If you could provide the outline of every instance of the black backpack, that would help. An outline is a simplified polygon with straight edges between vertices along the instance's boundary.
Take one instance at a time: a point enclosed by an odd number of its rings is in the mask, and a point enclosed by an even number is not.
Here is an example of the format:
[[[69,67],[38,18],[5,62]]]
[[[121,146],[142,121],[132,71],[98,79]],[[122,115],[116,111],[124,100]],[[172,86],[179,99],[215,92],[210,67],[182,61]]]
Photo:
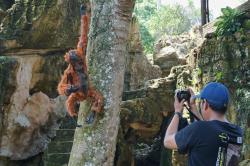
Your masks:
[[[216,166],[237,166],[239,162],[241,147],[242,143],[243,145],[242,137],[232,137],[228,136],[228,134],[224,132],[223,131],[220,135],[219,133],[220,146],[218,152],[217,160],[216,162]]]

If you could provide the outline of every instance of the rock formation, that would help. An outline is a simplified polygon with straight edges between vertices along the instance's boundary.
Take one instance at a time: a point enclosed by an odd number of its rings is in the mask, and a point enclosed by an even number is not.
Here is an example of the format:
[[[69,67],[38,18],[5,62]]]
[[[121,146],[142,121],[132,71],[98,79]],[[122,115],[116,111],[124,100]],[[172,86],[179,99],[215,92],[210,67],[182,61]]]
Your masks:
[[[79,8],[80,4],[80,0],[24,0],[20,0],[16,1],[12,0],[8,1],[0,0],[0,51],[3,50],[17,48],[60,48],[64,49],[66,48],[73,47],[77,42],[79,34],[77,33],[79,29],[80,17],[80,13]]]
[[[152,65],[144,54],[143,51],[140,35],[139,28],[139,23],[135,15],[132,19],[130,26],[129,34],[128,39],[128,53],[126,57],[126,66],[124,87],[124,91],[129,91],[139,89],[143,87],[146,81],[151,79],[158,78],[161,76],[161,71],[158,65]]]
[[[136,95],[136,99],[133,94],[127,94],[127,100],[122,102],[121,107],[121,122],[118,140],[117,163],[118,166],[126,165],[130,165],[134,162],[138,164],[138,160],[142,160],[142,157],[135,157],[144,154],[146,157],[152,150],[148,150],[141,148],[141,151],[139,151],[139,145],[152,146],[153,140],[155,140],[159,144],[158,148],[161,148],[161,138],[157,138],[162,122],[164,118],[163,114],[168,114],[170,115],[173,111],[173,97],[175,86],[175,80],[170,78],[161,78],[148,81],[145,87],[141,91],[140,95]],[[131,156],[128,160],[127,155],[130,154]]]
[[[62,103],[65,99],[59,97],[51,99],[44,93],[56,95],[56,86],[48,88],[38,88],[40,83],[45,82],[52,86],[60,77],[60,72],[50,73],[45,73],[51,69],[45,69],[52,64],[58,64],[58,62],[53,62],[53,58],[48,58],[42,56],[43,53],[49,55],[48,52],[33,52],[29,50],[18,51],[20,52],[10,53],[5,53],[6,57],[1,57],[1,66],[0,70],[1,74],[1,113],[0,120],[1,124],[0,129],[1,129],[0,140],[0,156],[9,158],[13,160],[22,160],[36,155],[44,151],[52,138],[55,137],[55,132],[59,126],[59,122],[58,120],[65,116],[65,109]],[[65,65],[62,63],[61,69]],[[56,55],[50,54],[51,57]]]
[[[202,43],[202,28],[197,26],[197,27],[192,28],[192,29],[189,33],[185,33],[180,35],[172,36],[164,36],[160,39],[159,39],[155,45],[154,56],[153,54],[154,64],[159,66],[161,68],[162,72],[162,77],[167,77],[170,73],[171,68],[175,66],[181,65],[185,65],[186,63],[186,57],[190,51],[194,48],[198,46]]]

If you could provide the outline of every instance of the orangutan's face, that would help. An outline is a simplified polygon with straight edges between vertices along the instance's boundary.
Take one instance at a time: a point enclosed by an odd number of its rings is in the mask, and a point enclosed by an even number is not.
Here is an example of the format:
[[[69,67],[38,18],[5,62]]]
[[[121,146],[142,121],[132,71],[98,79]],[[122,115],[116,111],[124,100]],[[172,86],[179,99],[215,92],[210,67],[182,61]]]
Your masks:
[[[71,60],[72,55],[76,55],[76,50],[70,50],[70,51],[66,53],[64,57],[66,62],[69,63],[71,63],[72,58]]]

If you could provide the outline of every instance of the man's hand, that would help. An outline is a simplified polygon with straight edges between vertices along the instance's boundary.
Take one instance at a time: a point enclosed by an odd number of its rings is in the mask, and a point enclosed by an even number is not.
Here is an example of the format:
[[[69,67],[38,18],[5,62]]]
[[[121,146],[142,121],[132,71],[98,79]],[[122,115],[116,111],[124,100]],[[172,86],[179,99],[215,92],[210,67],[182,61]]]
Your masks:
[[[191,95],[190,100],[189,102],[188,100],[188,104],[192,111],[196,111],[197,110],[194,96],[195,96],[195,95],[192,89],[190,88],[186,89],[189,91]]]
[[[164,146],[167,148],[172,149],[176,149],[177,147],[175,139],[175,134],[177,133],[180,117],[176,116],[174,116],[171,121],[167,129],[164,140]],[[174,101],[175,112],[177,112],[182,113],[184,106],[184,100],[185,102],[184,98],[180,103],[179,101],[176,94],[175,95],[175,103]]]
[[[189,91],[191,95],[190,100],[188,103],[189,107],[190,107],[192,112],[201,120],[203,120],[203,118],[199,112],[197,111],[197,107],[195,101],[194,95],[195,97],[195,95],[192,89],[190,88],[188,88],[188,92]]]
[[[175,100],[174,104],[175,112],[179,112],[182,113],[184,106],[184,104],[185,100],[183,99],[180,103],[179,101],[176,94],[175,95]]]

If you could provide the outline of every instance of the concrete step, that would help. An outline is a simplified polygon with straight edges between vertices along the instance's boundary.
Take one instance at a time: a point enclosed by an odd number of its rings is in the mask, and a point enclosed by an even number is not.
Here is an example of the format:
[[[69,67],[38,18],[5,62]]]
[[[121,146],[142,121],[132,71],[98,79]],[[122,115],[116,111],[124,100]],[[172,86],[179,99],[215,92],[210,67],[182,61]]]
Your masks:
[[[70,155],[69,153],[55,153],[53,154],[48,154],[47,159],[45,163],[45,166],[62,166],[68,163]]]
[[[53,142],[49,145],[48,150],[48,154],[55,153],[69,153],[71,152],[72,144],[73,146],[73,141],[59,141],[57,142]]]
[[[60,129],[75,129],[76,128],[76,124],[77,120],[76,118],[72,119],[72,117],[66,116],[62,121],[60,127]]]
[[[56,136],[54,140],[53,141],[53,142],[62,141],[72,141],[74,139],[74,135],[75,131],[74,129],[60,129],[56,131]]]

